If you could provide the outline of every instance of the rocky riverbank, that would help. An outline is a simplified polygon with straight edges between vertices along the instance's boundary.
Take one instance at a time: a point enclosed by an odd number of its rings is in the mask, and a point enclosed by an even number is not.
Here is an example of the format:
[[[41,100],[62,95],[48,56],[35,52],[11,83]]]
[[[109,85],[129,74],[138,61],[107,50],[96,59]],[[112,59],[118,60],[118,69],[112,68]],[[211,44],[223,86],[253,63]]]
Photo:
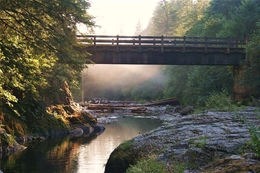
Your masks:
[[[84,134],[89,134],[93,133],[97,134],[102,133],[105,129],[105,127],[97,122],[97,119],[91,112],[76,104],[71,104],[69,105],[60,105],[52,106],[47,109],[47,113],[43,116],[38,118],[33,117],[29,120],[31,123],[24,124],[26,123],[21,124],[21,121],[15,119],[9,122],[2,116],[3,124],[0,128],[0,156],[13,154],[19,151],[26,149],[22,143],[40,141],[45,140],[45,138],[53,137],[68,136],[80,136]],[[30,128],[30,131],[27,129]],[[16,135],[19,133],[17,137]]]
[[[182,115],[178,113],[166,113],[160,116],[161,118],[166,120],[162,126],[148,133],[139,136],[122,144],[112,152],[106,166],[105,173],[123,173],[131,165],[135,165],[141,160],[150,158],[152,156],[159,162],[166,163],[168,170],[175,170],[176,167],[182,166],[185,173],[210,172],[220,173],[227,172],[244,172],[251,173],[260,172],[260,161],[253,152],[253,148],[248,144],[251,139],[251,136],[249,130],[249,124],[260,127],[259,113],[256,113],[256,108],[249,108],[247,109],[236,113],[220,112],[209,112],[198,114]],[[244,118],[248,123],[242,122]]]

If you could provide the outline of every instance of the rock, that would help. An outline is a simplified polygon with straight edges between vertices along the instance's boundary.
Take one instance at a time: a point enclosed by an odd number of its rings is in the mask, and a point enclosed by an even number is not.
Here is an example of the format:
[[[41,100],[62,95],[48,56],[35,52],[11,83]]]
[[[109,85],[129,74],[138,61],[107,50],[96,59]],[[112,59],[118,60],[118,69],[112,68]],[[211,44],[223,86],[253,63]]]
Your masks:
[[[41,136],[22,136],[24,137],[20,137],[16,138],[16,141],[20,143],[22,143],[34,141],[42,141],[46,139],[45,137]]]
[[[160,127],[152,131],[134,138],[131,144],[131,151],[127,151],[127,153],[138,153],[135,160],[131,161],[135,163],[141,157],[145,158],[151,155],[156,155],[158,161],[164,162],[168,165],[173,165],[177,162],[187,164],[191,163],[200,169],[210,169],[207,165],[217,158],[223,159],[227,162],[233,163],[240,162],[246,165],[243,169],[245,171],[253,170],[255,172],[259,171],[256,165],[260,162],[249,161],[253,159],[244,159],[247,158],[254,158],[250,155],[241,156],[238,152],[239,148],[241,147],[251,140],[251,136],[249,132],[248,126],[236,118],[232,113],[220,112],[207,112],[209,113],[187,115],[185,116],[181,116],[175,119],[169,121]],[[109,158],[114,158],[114,162],[111,161],[106,164],[126,165],[124,155],[124,152],[115,149]],[[248,121],[260,127],[260,120],[257,120],[257,115],[253,112],[240,112],[239,115],[247,117]],[[117,155],[121,155],[121,159],[115,159]],[[112,165],[105,166],[108,168],[114,167]],[[255,166],[250,166],[253,162]],[[108,172],[113,172],[113,170],[109,170]],[[193,172],[196,172],[195,167]],[[224,162],[220,164],[226,164]],[[127,157],[130,155],[125,155]],[[231,165],[228,169],[232,167]],[[197,172],[202,172],[201,170]]]
[[[81,116],[87,121],[92,124],[96,124],[97,123],[97,119],[94,115],[87,111],[81,111]]]
[[[70,135],[75,136],[81,136],[82,135],[84,131],[80,128],[77,128],[69,131]]]
[[[182,109],[180,113],[182,114],[180,115],[186,115],[191,113],[195,110],[193,110],[193,106],[186,106],[186,107]]]
[[[84,134],[90,134],[94,132],[94,131],[93,127],[89,126],[80,126],[78,127],[82,129]]]
[[[0,152],[0,156],[4,155],[8,155],[13,154],[19,151],[26,149],[26,147],[17,143],[13,137],[12,135],[6,133],[6,131],[4,129],[0,128],[0,139],[1,143]]]
[[[94,133],[100,134],[104,132],[105,130],[105,126],[101,124],[94,124],[96,125],[92,125],[93,130],[94,128]]]
[[[231,155],[229,158],[233,160],[236,160],[243,159],[242,156],[236,155]]]
[[[174,111],[178,113],[180,113],[182,109],[182,107],[183,106],[179,105],[175,107]]]
[[[0,128],[0,134],[6,134],[6,130],[1,127]]]
[[[207,172],[213,173],[217,173],[238,172],[252,173],[256,173],[260,172],[260,161],[258,160],[247,159],[242,156],[237,155],[233,155],[222,159],[217,159],[213,162],[208,165],[204,168],[205,170],[201,172],[204,173],[209,173]]]
[[[257,157],[255,153],[246,153],[242,155],[244,156],[243,157],[246,159],[257,159]]]
[[[100,117],[102,118],[97,118],[98,122],[98,123],[105,124],[113,124],[117,121],[118,121],[117,117]],[[122,118],[126,118],[127,117],[123,115]]]
[[[36,140],[41,141],[45,140],[46,138],[42,136],[38,136],[37,138],[36,136]]]

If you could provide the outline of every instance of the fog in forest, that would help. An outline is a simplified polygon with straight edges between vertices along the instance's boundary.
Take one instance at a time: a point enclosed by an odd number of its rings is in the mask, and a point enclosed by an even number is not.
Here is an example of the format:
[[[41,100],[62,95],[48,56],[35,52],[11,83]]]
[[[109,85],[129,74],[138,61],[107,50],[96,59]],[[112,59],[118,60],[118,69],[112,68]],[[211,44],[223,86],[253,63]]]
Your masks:
[[[92,98],[100,97],[105,98],[112,100],[129,100],[133,99],[133,96],[136,92],[134,94],[133,90],[137,90],[137,88],[145,84],[146,86],[148,85],[162,89],[157,86],[162,86],[165,82],[165,78],[162,72],[163,66],[153,65],[88,65],[88,68],[85,69],[83,73],[83,82],[84,100],[88,101]]]

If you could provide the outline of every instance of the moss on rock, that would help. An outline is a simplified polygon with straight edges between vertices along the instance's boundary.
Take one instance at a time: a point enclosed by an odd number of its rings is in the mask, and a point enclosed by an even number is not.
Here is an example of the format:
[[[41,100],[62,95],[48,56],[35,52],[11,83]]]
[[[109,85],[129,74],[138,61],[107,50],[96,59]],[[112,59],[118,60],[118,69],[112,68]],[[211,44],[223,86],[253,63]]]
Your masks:
[[[138,153],[134,150],[132,149],[133,145],[132,147],[133,140],[129,140],[127,141],[126,141],[120,145],[111,153],[110,158],[109,158],[105,168],[105,173],[116,173],[114,172],[121,173],[125,173],[127,169],[130,165],[132,165],[136,164],[139,159]]]

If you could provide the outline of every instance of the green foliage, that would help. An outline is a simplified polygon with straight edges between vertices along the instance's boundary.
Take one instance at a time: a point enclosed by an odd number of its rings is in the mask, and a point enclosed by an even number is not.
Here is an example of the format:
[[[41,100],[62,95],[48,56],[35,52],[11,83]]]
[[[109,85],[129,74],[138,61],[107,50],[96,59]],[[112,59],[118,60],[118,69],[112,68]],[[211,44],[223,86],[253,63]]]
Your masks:
[[[60,89],[60,84],[67,80],[73,86],[77,86],[79,79],[75,76],[80,76],[80,73],[83,68],[86,61],[87,52],[81,50],[84,46],[77,43],[76,35],[78,32],[76,27],[80,22],[90,28],[95,25],[92,21],[92,17],[87,14],[86,10],[90,6],[89,2],[81,0],[77,1],[71,0],[64,1],[60,0],[54,1],[41,0],[23,1],[16,1],[9,0],[0,2],[0,106],[5,108],[2,110],[9,115],[14,114],[25,117],[29,114],[36,116],[40,116],[45,107],[44,101],[52,99],[55,95],[49,93],[57,93]]]
[[[173,173],[171,172],[178,173],[182,173],[185,171],[186,167],[186,165],[182,163],[176,162],[174,162],[174,164],[169,166],[169,165],[166,164],[157,160],[156,159],[155,157],[151,156],[149,158],[145,158],[141,159],[134,165],[129,165],[131,166],[127,169],[126,173],[151,173]]]
[[[167,165],[163,163],[158,161],[154,158],[150,157],[152,158],[148,158],[142,159],[141,160],[136,163],[138,164],[132,165],[127,169],[126,173],[144,173],[148,172],[155,173],[164,173],[171,172],[167,169]],[[178,173],[177,171],[176,173]]]
[[[230,30],[230,26],[234,24],[233,19],[232,19],[237,8],[241,3],[242,0],[236,0],[238,1],[230,0],[211,0],[209,7],[202,13],[204,14],[200,21],[199,21],[194,25],[192,27],[187,33],[187,35],[192,35],[214,37],[219,37],[236,36],[232,33],[236,32]]]
[[[205,102],[209,95],[213,92],[220,92],[226,88],[228,93],[231,93],[233,84],[232,79],[232,73],[226,67],[204,66],[173,66],[167,67],[165,73],[168,75],[169,79],[166,85],[164,92],[164,97],[175,97],[182,103],[187,105],[191,104],[199,106],[205,106]]]
[[[243,0],[241,3],[241,4],[236,10],[233,15],[231,20],[235,21],[234,22],[232,26],[230,28],[231,32],[234,32],[234,35],[237,36],[247,37],[252,34],[257,30],[257,22],[259,21],[260,15],[260,2],[257,0]]]
[[[200,1],[197,1],[197,3],[193,4],[195,8],[191,9],[189,5],[190,1],[180,1],[169,1],[160,3],[155,11],[153,19],[158,22],[159,18],[166,20],[165,13],[175,16],[168,19],[162,27],[169,26],[169,33],[163,32],[167,29],[160,29],[156,26],[156,22],[151,23],[156,31],[162,34],[182,35],[186,34],[192,36],[225,37],[247,37],[251,35],[247,50],[248,54],[249,66],[245,68],[245,76],[236,82],[242,83],[250,89],[251,94],[259,96],[260,79],[258,74],[260,65],[259,60],[260,54],[259,41],[260,31],[259,27],[260,9],[260,2],[256,0],[212,0],[209,4],[204,4]],[[224,89],[230,95],[232,91],[233,81],[232,72],[229,67],[220,67],[202,66],[198,67],[194,66],[166,66],[165,74],[169,77],[164,89],[164,97],[175,97],[183,104],[192,104],[201,107],[205,106],[205,101],[212,92],[221,93]],[[191,27],[185,27],[185,23],[189,23]],[[183,25],[179,25],[178,21],[179,21]],[[163,9],[168,9],[165,11],[161,10]],[[182,14],[186,12],[186,16]],[[177,23],[173,20],[177,19]],[[192,15],[197,17],[192,18]]]
[[[251,136],[251,143],[254,149],[254,150],[258,157],[260,157],[260,132],[259,134],[260,127],[258,127],[252,124],[249,124],[249,129]]]
[[[184,173],[185,170],[187,166],[183,163],[175,162],[175,164],[173,166],[173,172],[176,173]]]
[[[211,93],[207,100],[206,101],[205,109],[215,111],[225,111],[223,112],[232,111],[238,109],[238,108],[233,102],[231,98],[226,90],[221,91],[223,92],[215,92]]]
[[[260,5],[259,1],[255,0],[236,0],[238,1],[230,0],[212,0],[209,7],[204,14],[205,14],[201,21],[197,22],[187,33],[190,35],[206,36],[223,37],[247,37],[254,32],[257,28],[256,23],[259,19],[260,15]]]
[[[203,149],[204,148],[206,144],[208,139],[207,138],[204,134],[203,136],[201,136],[197,139],[189,139],[189,144],[191,144],[195,146]],[[197,132],[195,131],[194,131],[195,133]]]
[[[246,147],[250,146],[250,149],[253,149],[258,157],[260,157],[260,126],[255,125],[251,122],[249,122],[246,118],[246,116],[242,116],[236,113],[235,112],[235,117],[239,119],[248,126],[250,134],[251,134],[251,139],[250,143],[247,143],[247,146],[244,147]],[[258,120],[260,120],[260,112],[258,111],[256,111],[256,115]]]
[[[257,23],[257,29],[252,35],[248,44],[247,57],[247,61],[248,65],[246,67],[244,71],[244,76],[242,76],[240,80],[243,85],[247,88],[249,88],[250,94],[256,97],[259,97],[260,95],[260,89],[259,91],[260,85],[260,78],[258,74],[260,73],[260,19]]]
[[[185,89],[188,78],[188,74],[193,70],[193,67],[191,66],[170,66],[165,68],[165,74],[167,75],[168,79],[164,92],[164,96],[165,98],[169,98],[174,97],[181,102],[185,102],[183,98],[186,94],[184,89]]]
[[[118,148],[121,150],[130,150],[128,149],[132,146],[133,140],[128,140],[126,141],[121,144],[120,144]]]
[[[171,0],[169,1],[160,1],[157,6],[154,12],[154,14],[151,20],[152,21],[149,27],[150,34],[153,35],[170,35],[179,36],[184,35],[186,31],[190,29],[196,22],[202,18],[204,10],[205,10],[209,3],[208,1],[199,0],[195,3],[194,1],[190,0]]]
[[[0,137],[1,140],[0,145],[5,146],[13,146],[16,142],[15,138],[13,138],[15,137],[11,135],[6,133],[2,133]]]

